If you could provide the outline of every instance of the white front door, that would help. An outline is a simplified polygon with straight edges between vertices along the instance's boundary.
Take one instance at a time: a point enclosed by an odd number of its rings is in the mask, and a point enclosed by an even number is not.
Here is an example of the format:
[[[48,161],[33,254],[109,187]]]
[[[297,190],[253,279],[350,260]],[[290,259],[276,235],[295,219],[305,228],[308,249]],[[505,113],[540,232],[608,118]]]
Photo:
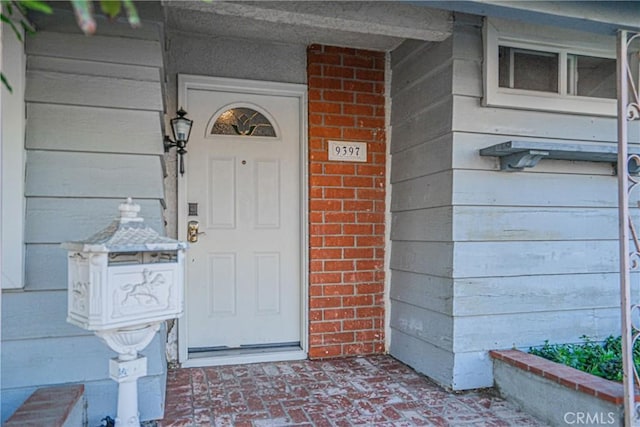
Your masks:
[[[187,254],[186,325],[188,359],[226,357],[234,361],[243,355],[277,351],[301,349],[302,326],[301,189],[300,152],[301,148],[301,97],[284,94],[262,93],[249,89],[199,86],[186,88],[183,93],[185,108],[194,122],[190,139],[182,188],[186,196],[179,199],[187,205],[178,207],[182,213],[179,226],[186,232],[190,223],[198,225],[198,241],[191,243]]]

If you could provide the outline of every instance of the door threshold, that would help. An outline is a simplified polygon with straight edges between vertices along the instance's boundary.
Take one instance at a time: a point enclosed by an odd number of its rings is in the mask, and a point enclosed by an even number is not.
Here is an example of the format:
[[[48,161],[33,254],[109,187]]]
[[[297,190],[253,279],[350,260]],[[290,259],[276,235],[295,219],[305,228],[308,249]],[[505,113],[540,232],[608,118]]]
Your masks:
[[[182,367],[195,367],[218,366],[267,362],[277,362],[284,361],[303,360],[307,359],[307,353],[298,347],[293,348],[259,349],[244,349],[230,350],[206,352],[190,353],[187,360],[181,363]]]

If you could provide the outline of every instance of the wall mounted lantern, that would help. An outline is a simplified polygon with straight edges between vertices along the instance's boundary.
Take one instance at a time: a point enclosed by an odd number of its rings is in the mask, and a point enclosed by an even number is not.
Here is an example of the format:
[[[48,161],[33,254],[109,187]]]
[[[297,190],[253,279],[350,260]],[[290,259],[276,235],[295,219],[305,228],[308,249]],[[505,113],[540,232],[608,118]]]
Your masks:
[[[173,147],[177,147],[177,153],[179,156],[179,171],[182,176],[184,173],[184,162],[183,157],[187,152],[185,148],[189,139],[193,121],[183,117],[188,113],[181,107],[177,112],[178,116],[170,120],[174,140],[165,135],[164,144],[164,151],[167,152]]]

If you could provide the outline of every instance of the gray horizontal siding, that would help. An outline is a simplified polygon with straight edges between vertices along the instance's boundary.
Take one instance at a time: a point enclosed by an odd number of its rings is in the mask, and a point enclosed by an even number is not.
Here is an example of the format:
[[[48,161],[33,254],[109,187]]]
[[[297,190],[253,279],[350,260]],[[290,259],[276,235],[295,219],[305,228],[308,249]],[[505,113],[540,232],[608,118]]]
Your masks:
[[[618,271],[618,241],[576,241],[512,241],[490,242],[456,242],[454,248],[454,254],[453,277],[459,278],[468,277],[496,277],[530,275],[600,273],[610,273]]]
[[[108,226],[119,215],[118,208],[123,199],[91,199],[69,198],[38,198],[27,199],[27,211],[25,237],[26,243],[58,243],[85,239]],[[145,218],[146,223],[161,234],[164,227],[162,216],[162,208],[158,199],[137,199],[134,201],[142,207],[139,216]],[[57,227],[51,227],[52,218],[56,219]]]
[[[440,136],[450,133],[453,114],[453,99],[451,95],[439,100],[432,100],[428,103],[425,102],[425,108],[406,120],[398,123],[391,123],[392,132],[391,155],[406,149],[429,141]],[[396,103],[392,108],[397,108]]]
[[[433,312],[413,304],[396,301],[391,310],[389,323],[391,328],[404,334],[426,342],[443,350],[452,352],[454,345],[453,339],[454,335],[454,323],[452,317],[438,312]]]
[[[554,343],[571,343],[580,341],[580,335],[587,335],[595,339],[603,339],[612,334],[620,334],[620,308],[615,308],[592,308],[581,310],[574,310],[539,312],[478,316],[459,316],[454,318],[455,325],[454,352],[484,351],[491,349],[526,348],[543,344],[546,339]]]
[[[390,179],[392,184],[407,180],[450,170],[452,154],[452,134],[449,133],[437,138],[429,140],[402,151],[395,153],[392,157],[391,162]]]
[[[163,190],[161,157],[156,155],[139,155],[38,151],[32,150],[27,153],[26,195],[44,197],[125,197],[129,195],[136,198],[163,198]]]
[[[159,68],[163,67],[162,47],[160,41],[105,36],[98,34],[88,37],[81,34],[73,34],[45,31],[40,31],[37,36],[27,38],[26,49],[27,55],[40,56],[48,56],[60,58],[76,59],[84,61],[89,61],[133,65],[138,65]]]
[[[100,380],[109,378],[109,358],[117,356],[113,351],[109,350],[105,343],[93,335],[72,336],[27,340],[23,339],[3,341],[2,380],[3,389],[36,386],[43,384],[54,384]],[[157,333],[151,343],[140,353],[148,355],[148,375],[156,375],[164,372],[165,368],[163,364],[164,344]]]
[[[161,81],[160,69],[156,67],[135,65],[116,64],[64,58],[41,56],[30,56],[27,62],[27,66],[30,70],[49,71],[60,73],[89,75],[93,76],[114,77],[130,80],[157,82]]]
[[[465,25],[454,35],[453,50],[459,59],[464,51],[470,55],[454,74],[452,131],[453,207],[452,215],[454,298],[453,306],[454,324],[453,352],[457,355],[454,379],[458,387],[491,385],[491,381],[480,377],[475,384],[464,377],[471,371],[490,373],[491,369],[479,355],[494,348],[528,347],[542,344],[546,340],[553,342],[575,342],[584,334],[599,339],[619,332],[617,180],[611,163],[602,163],[542,160],[535,168],[515,173],[500,172],[498,159],[479,156],[479,149],[513,139],[562,143],[617,142],[616,119],[612,118],[482,106],[482,93],[474,93],[471,89],[482,82],[483,76],[476,58],[483,53],[481,29],[478,25]],[[636,128],[630,137],[636,142],[640,136]],[[638,195],[633,195],[632,206],[638,202]]]
[[[26,149],[41,150],[144,154],[163,154],[163,143],[161,115],[157,112],[147,111],[48,104],[29,103],[27,107],[27,115],[29,123],[26,130]]]
[[[453,175],[451,170],[452,146],[451,122],[454,71],[459,67],[453,57],[451,38],[441,43],[405,42],[391,54],[392,74],[391,150],[392,154],[390,176],[392,186],[391,203],[390,308],[390,354],[447,387],[451,384],[454,370],[453,331],[453,223],[451,201]]]
[[[394,307],[396,301],[417,306],[429,311],[443,314],[448,316],[452,316],[454,312],[454,306],[457,302],[454,298],[454,292],[453,279],[397,270],[392,271],[392,282],[394,285],[390,290],[390,298]],[[474,289],[469,289],[468,292],[472,293]]]
[[[521,110],[493,107],[483,107],[481,98],[455,95],[453,99],[453,131],[497,135],[514,135],[541,138],[548,138],[590,142],[617,142],[617,122],[615,117],[595,117],[584,115],[565,114],[541,111]],[[640,130],[636,127],[630,127],[629,142],[638,143],[640,139]]]
[[[448,242],[452,240],[453,209],[449,206],[433,208],[413,210],[393,213],[391,224],[391,239],[394,241],[419,241]]]
[[[478,156],[481,148],[514,139],[554,142],[616,142],[616,119],[499,108],[482,107],[482,44],[480,20],[470,17],[457,25],[451,40],[440,44],[406,43],[392,54],[391,177],[392,187],[391,212],[391,353],[447,386],[458,388],[491,386],[491,365],[485,352],[493,348],[523,347],[540,344],[546,339],[573,342],[584,333],[599,338],[619,330],[617,214],[617,182],[612,164],[544,160],[534,169],[516,173],[500,172],[498,159]],[[412,355],[411,351],[422,352],[429,360]],[[631,138],[637,142],[640,135],[636,129]],[[630,203],[635,206],[639,197],[634,194]]]
[[[393,96],[393,107],[391,111],[391,125],[400,124],[416,114],[432,102],[448,97],[452,92],[453,68],[450,63],[446,63],[430,71],[427,75],[416,82],[414,82],[404,90],[400,91]]]
[[[434,381],[446,387],[451,387],[452,381],[452,374],[454,369],[455,359],[454,353],[443,349],[423,340],[407,334],[400,330],[392,328],[390,340],[390,347],[392,355],[420,372],[427,374]]]
[[[67,252],[61,248],[59,243],[52,244],[27,244],[25,250],[25,290],[31,291],[42,290],[67,290]]]
[[[452,182],[453,172],[449,170],[447,171],[438,173],[394,184],[391,199],[391,212],[447,206],[451,205]]]
[[[91,336],[92,333],[66,322],[67,308],[67,289],[55,291],[29,292],[13,292],[4,294],[2,300],[2,336],[3,342],[15,340],[55,338],[56,337]]]
[[[558,241],[587,240],[614,240],[618,238],[618,208],[608,207],[593,208],[585,207],[538,207],[534,209],[524,206],[486,206],[455,206],[452,213],[455,217],[454,238],[456,242],[473,241]],[[637,210],[632,215],[636,220],[640,219]],[[416,234],[416,240],[420,235],[419,230]],[[410,239],[408,229],[405,234]]]
[[[453,253],[454,247],[452,242],[426,242],[394,241],[390,261],[390,266],[392,270],[398,270],[436,276],[445,278],[452,277],[453,271]]]
[[[152,82],[90,75],[70,74],[50,71],[30,70],[27,74],[27,83],[25,91],[25,101],[32,102],[74,105],[146,110],[163,111],[162,89],[160,82]]]
[[[455,279],[453,295],[453,315],[458,316],[484,316],[504,314],[524,314],[538,312],[550,312],[613,308],[619,306],[619,290],[618,273],[581,273],[579,274],[552,274],[504,277],[487,277]],[[633,273],[634,295],[640,286],[637,281],[638,273]],[[406,296],[404,301],[411,302]],[[408,295],[413,298],[413,294]]]
[[[537,174],[531,173],[513,173],[493,171],[456,170],[453,179],[453,205],[523,206],[536,207],[581,207],[588,208],[617,206],[617,179],[613,176],[591,175],[581,175],[554,173]],[[637,193],[632,195],[631,199],[633,203],[638,200]]]
[[[118,214],[118,204],[130,195],[142,208],[141,214],[152,227],[164,235],[163,204],[163,54],[157,23],[147,23],[140,32],[118,23],[108,25],[99,17],[99,34],[90,38],[79,34],[71,14],[62,12],[55,17],[39,19],[41,31],[27,40],[26,127],[26,163],[25,286],[23,292],[5,292],[2,299],[2,417],[6,418],[20,404],[26,393],[39,386],[75,382],[85,383],[90,425],[98,425],[105,415],[115,415],[117,386],[108,376],[108,359],[116,355],[92,333],[66,323],[67,275],[66,251],[60,248],[61,242],[86,238],[107,226]],[[139,404],[142,419],[159,419],[163,414],[166,372],[164,329],[142,353],[147,355],[149,375],[141,379],[139,387],[145,398]]]

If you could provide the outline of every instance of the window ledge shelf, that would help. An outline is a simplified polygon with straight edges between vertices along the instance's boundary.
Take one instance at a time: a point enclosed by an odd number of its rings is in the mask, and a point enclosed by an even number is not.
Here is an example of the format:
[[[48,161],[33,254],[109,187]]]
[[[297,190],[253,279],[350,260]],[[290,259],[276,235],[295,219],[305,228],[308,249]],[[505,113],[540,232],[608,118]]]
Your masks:
[[[521,171],[525,168],[535,167],[541,159],[548,159],[578,161],[607,162],[617,164],[618,148],[616,143],[583,144],[552,142],[509,141],[480,149],[480,156],[491,156],[500,158],[500,169],[504,171]],[[640,174],[640,164],[635,161],[629,161],[628,168],[630,174]],[[629,155],[640,155],[640,147],[634,147],[628,146]]]

